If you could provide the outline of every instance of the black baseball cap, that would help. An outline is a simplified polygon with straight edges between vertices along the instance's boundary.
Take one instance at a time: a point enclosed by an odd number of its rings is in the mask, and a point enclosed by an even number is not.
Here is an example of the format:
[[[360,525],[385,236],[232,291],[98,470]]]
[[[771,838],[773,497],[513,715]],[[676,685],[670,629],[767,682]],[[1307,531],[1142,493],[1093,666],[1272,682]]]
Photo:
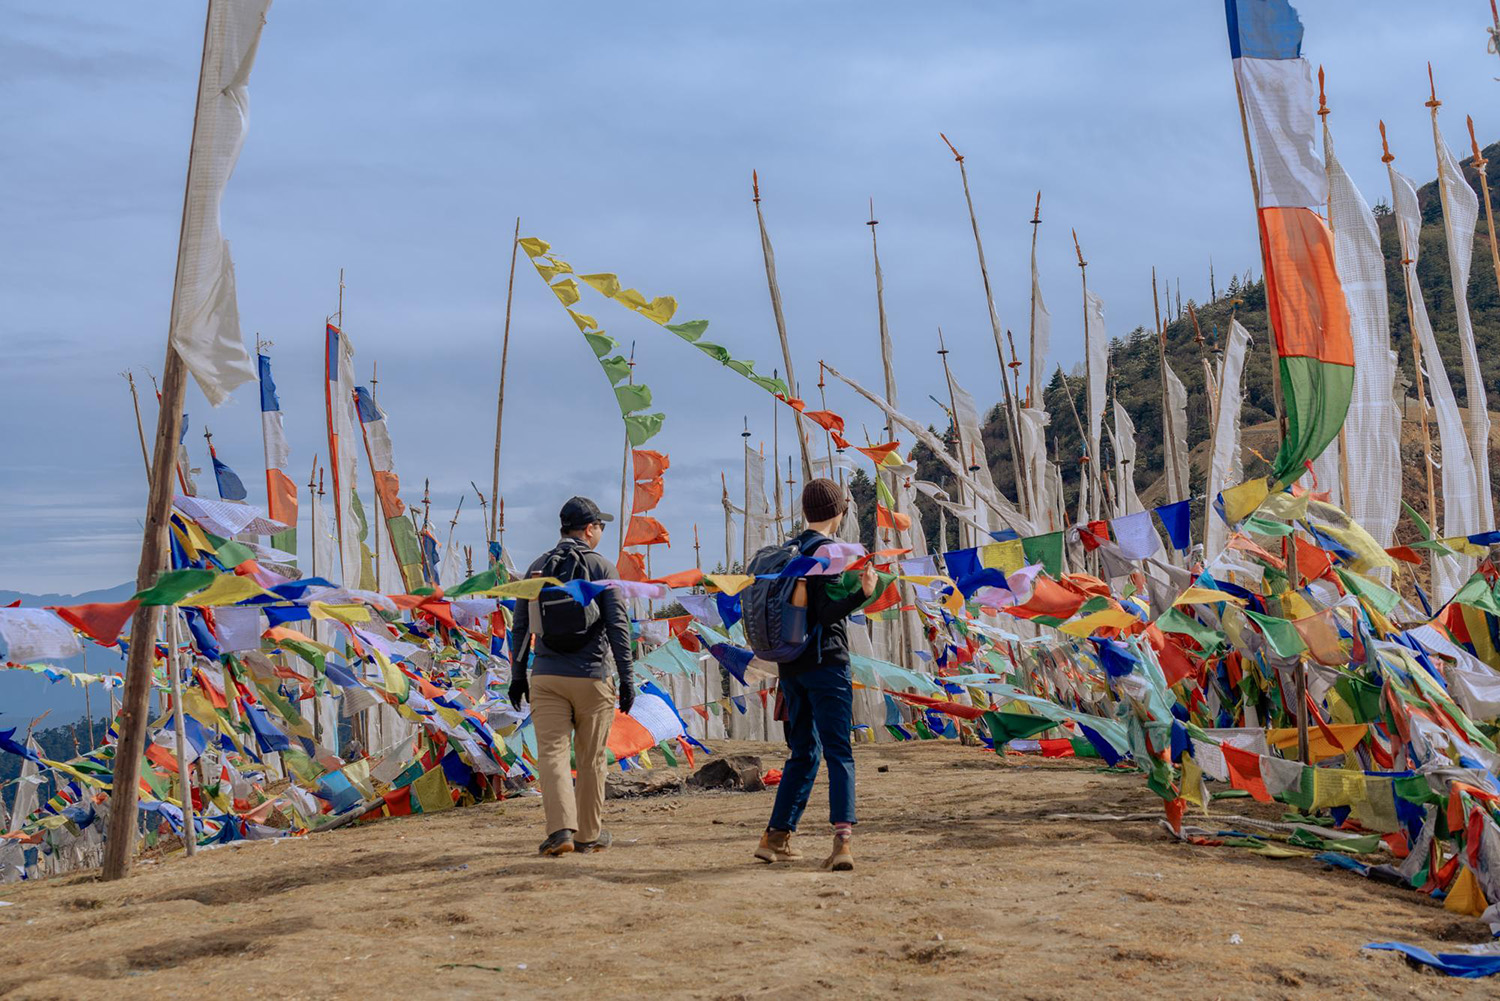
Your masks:
[[[592,524],[609,522],[613,520],[612,516],[601,511],[591,499],[575,495],[565,503],[560,512],[561,529],[566,531],[585,528]]]

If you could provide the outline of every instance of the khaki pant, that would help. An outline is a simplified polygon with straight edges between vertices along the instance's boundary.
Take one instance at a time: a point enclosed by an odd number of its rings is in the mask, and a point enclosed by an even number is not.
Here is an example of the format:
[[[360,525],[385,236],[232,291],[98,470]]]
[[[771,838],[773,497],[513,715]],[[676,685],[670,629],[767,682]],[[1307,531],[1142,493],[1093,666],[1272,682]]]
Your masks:
[[[548,835],[563,829],[573,829],[577,841],[591,841],[600,837],[602,808],[605,796],[606,744],[615,712],[615,681],[549,675],[533,675],[530,682],[530,702],[538,749],[537,758]],[[577,775],[575,786],[570,773],[570,739],[573,744]]]

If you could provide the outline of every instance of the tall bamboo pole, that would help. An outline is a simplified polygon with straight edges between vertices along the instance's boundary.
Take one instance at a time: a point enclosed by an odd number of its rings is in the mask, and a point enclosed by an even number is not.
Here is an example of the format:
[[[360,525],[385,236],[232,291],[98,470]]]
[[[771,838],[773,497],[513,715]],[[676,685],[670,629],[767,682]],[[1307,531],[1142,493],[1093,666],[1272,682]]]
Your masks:
[[[1403,230],[1398,224],[1397,230],[1400,241],[1402,256],[1401,264],[1410,336],[1412,341],[1415,381],[1424,446],[1424,464],[1426,471],[1427,505],[1427,522],[1434,526],[1436,514],[1436,495],[1432,443],[1422,366],[1422,350],[1415,322],[1415,302],[1412,289],[1413,278],[1413,263]],[[1394,205],[1396,195],[1397,183],[1392,163],[1395,158],[1389,151],[1384,122],[1379,123],[1383,149],[1382,162],[1387,165]]]
[[[520,216],[516,219],[511,256],[502,343],[500,375],[498,385],[495,440],[492,473],[492,498],[498,498],[502,423],[511,321],[515,270],[519,240]],[[496,542],[498,529],[498,507],[490,513],[488,542]]]
[[[179,664],[178,637],[178,610],[172,606],[167,618],[167,667],[169,675],[169,688],[172,700],[172,715],[175,740],[178,778],[181,789],[185,853],[190,857],[196,855],[196,827],[191,793],[190,772],[185,752],[187,744],[182,704],[181,671]]]
[[[791,396],[796,382],[776,270],[774,254],[761,208],[757,171],[752,171],[753,200],[756,212],[770,297],[787,374],[786,383]],[[813,479],[812,467],[802,413],[797,412],[794,420],[805,479]]]
[[[940,326],[938,332],[939,345],[938,354],[941,360],[949,392],[951,409],[950,413],[955,433],[956,458],[961,465],[964,461],[965,444],[961,425],[959,421],[955,388],[947,356],[949,352],[945,344]],[[973,530],[959,519],[957,530],[960,548],[966,548],[966,542],[973,541]],[[962,480],[955,478],[955,484],[959,506],[966,506],[965,487]]]
[[[1168,388],[1165,329],[1162,324],[1157,292],[1156,269],[1152,267],[1153,300],[1156,328],[1159,363],[1160,394],[1165,434],[1165,463],[1172,487],[1173,500],[1180,500],[1187,496],[1186,477],[1177,469],[1176,458],[1175,435]]]
[[[133,372],[128,371],[123,374],[127,380],[132,399],[143,463],[149,484],[151,480],[151,465],[145,439],[137,389],[133,377]]]
[[[1030,517],[1031,505],[1020,444],[1018,416],[1008,381],[1004,377],[1006,367],[1002,330],[995,307],[976,215],[968,183],[964,156],[960,154],[943,133],[939,135],[952,153],[959,167],[976,248],[992,331],[1000,363],[1009,443],[1011,452],[1017,497],[1023,516]]]
[[[144,750],[156,634],[161,618],[159,605],[140,605],[133,615],[130,635],[137,639],[129,647],[114,768],[110,815],[101,876],[108,881],[126,876],[134,855],[141,756]],[[149,588],[166,561],[168,524],[171,511],[171,473],[181,429],[186,367],[172,344],[170,322],[163,371],[163,400],[159,410],[140,561],[137,570],[137,589]],[[183,255],[188,219],[188,195],[192,188],[196,134],[204,93],[204,65],[207,61],[213,0],[209,0],[206,11],[203,47],[183,203],[170,316],[175,323],[186,263]]]
[[[1038,189],[1032,222],[1033,230],[1031,244],[1031,272],[1033,279],[1030,300],[1028,376],[1028,401],[1031,406],[1039,406],[1042,387],[1037,369],[1036,321],[1037,303],[1035,275],[1038,232],[1040,223],[1040,209],[1041,191]],[[1041,491],[1035,490],[1036,497],[1040,497]]]
[[[1500,246],[1497,246],[1497,236],[1495,227],[1486,169],[1488,161],[1483,155],[1477,143],[1472,116],[1465,116],[1472,147],[1472,164],[1479,176],[1485,212],[1488,238],[1492,255],[1492,265],[1498,282],[1500,282]]]
[[[1085,406],[1093,408],[1088,395],[1092,385],[1092,353],[1090,345],[1091,338],[1088,320],[1088,297],[1086,273],[1087,262],[1084,258],[1074,229],[1072,235],[1081,278],[1084,335],[1085,385]],[[1094,485],[1100,488],[1103,477],[1099,468],[1099,456],[1094,455],[1095,443],[1091,437],[1094,415],[1091,408],[1088,431],[1082,429],[1085,454],[1089,457],[1091,468],[1095,470]],[[1090,520],[1098,520],[1103,490],[1090,490],[1087,512]]]

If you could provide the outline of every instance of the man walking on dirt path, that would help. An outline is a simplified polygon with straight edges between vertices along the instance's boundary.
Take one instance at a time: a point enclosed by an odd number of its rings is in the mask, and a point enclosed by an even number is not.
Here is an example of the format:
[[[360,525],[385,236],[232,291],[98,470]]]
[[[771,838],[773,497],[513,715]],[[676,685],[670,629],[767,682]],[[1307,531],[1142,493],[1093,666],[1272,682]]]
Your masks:
[[[634,701],[630,622],[625,602],[616,589],[605,589],[586,606],[558,588],[548,587],[534,600],[517,603],[511,636],[512,679],[508,694],[513,706],[529,699],[537,741],[537,758],[547,833],[539,853],[549,856],[602,850],[611,844],[611,835],[600,826],[605,793],[606,744],[615,713],[617,680],[620,710],[628,713]],[[561,538],[557,545],[530,565],[527,578],[550,577],[561,581],[618,579],[616,567],[595,550],[611,517],[586,498],[573,496],[560,510]]]
[[[771,863],[801,858],[790,840],[806,807],[822,757],[828,761],[830,820],[834,829],[834,847],[822,867],[840,872],[854,868],[850,846],[855,816],[855,773],[851,741],[853,689],[845,619],[873,596],[877,582],[875,570],[868,564],[859,576],[859,587],[841,597],[831,597],[828,589],[842,578],[814,574],[804,578],[807,625],[812,637],[805,650],[793,660],[779,664],[779,688],[786,710],[785,730],[790,752],[776,794],[770,821],[754,856]],[[801,501],[807,529],[786,544],[802,554],[813,554],[823,543],[834,541],[847,507],[843,490],[830,479],[818,478],[805,485]]]

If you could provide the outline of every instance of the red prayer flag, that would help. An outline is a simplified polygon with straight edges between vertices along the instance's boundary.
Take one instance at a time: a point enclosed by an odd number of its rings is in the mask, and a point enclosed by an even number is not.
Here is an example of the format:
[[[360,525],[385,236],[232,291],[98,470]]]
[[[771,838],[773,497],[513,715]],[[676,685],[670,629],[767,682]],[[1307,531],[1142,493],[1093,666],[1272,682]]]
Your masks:
[[[877,501],[877,528],[892,529],[896,531],[905,531],[910,528],[912,521],[911,517],[903,513],[890,511],[884,504]]]
[[[1232,788],[1248,791],[1255,800],[1270,803],[1272,799],[1261,777],[1259,755],[1226,743],[1220,746],[1226,761]]]
[[[1096,550],[1102,542],[1107,541],[1109,537],[1108,528],[1108,522],[1103,520],[1089,522],[1079,527],[1080,539],[1086,551]]]
[[[109,646],[115,643],[121,631],[139,605],[138,601],[132,599],[121,603],[94,603],[71,606],[46,606],[66,622],[101,645]]]
[[[856,450],[864,454],[878,465],[884,463],[889,455],[899,447],[899,440],[873,446],[855,446]]]
[[[875,613],[898,605],[900,601],[900,596],[896,581],[892,580],[883,592],[869,604],[863,608],[862,612],[869,614]]]
[[[702,571],[696,568],[690,569],[654,578],[652,582],[664,585],[670,588],[679,588],[696,586],[702,581],[704,576]]]
[[[616,565],[622,580],[643,582],[647,580],[643,556],[633,552],[621,551]]]

